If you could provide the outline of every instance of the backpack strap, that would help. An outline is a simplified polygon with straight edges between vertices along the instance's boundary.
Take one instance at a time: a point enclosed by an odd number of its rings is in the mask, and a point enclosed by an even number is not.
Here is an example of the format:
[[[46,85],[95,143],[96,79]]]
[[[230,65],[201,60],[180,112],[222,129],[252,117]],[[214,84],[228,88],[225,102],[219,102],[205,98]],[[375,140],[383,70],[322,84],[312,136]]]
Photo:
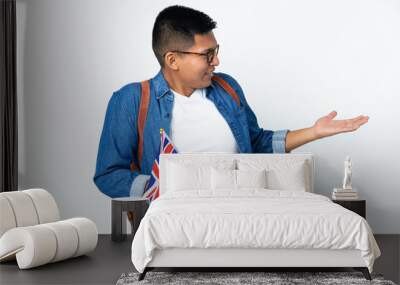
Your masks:
[[[141,94],[139,111],[137,124],[138,128],[138,161],[139,165],[137,167],[133,161],[132,161],[130,166],[132,171],[140,170],[140,168],[143,152],[143,142],[144,126],[146,121],[148,109],[150,98],[150,84],[149,79],[145,81],[141,82]],[[234,89],[223,79],[219,76],[215,75],[211,79],[216,82],[231,96],[238,106],[240,106],[240,101],[239,97]]]
[[[141,94],[139,111],[137,123],[138,131],[138,151],[137,156],[139,165],[137,167],[133,161],[132,161],[130,166],[132,171],[136,170],[140,170],[141,162],[142,161],[143,149],[144,128],[147,116],[148,109],[150,98],[150,84],[149,80],[148,80],[141,82]]]
[[[218,83],[232,98],[237,104],[239,107],[240,105],[240,101],[239,97],[235,91],[222,77],[215,75],[212,78],[212,80]]]

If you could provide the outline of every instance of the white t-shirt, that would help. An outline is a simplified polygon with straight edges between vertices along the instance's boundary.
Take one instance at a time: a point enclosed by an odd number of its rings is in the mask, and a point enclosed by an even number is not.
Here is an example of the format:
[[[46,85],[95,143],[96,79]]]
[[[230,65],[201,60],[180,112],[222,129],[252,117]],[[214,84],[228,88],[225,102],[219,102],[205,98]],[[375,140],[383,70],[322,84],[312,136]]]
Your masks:
[[[188,152],[211,152],[238,153],[238,147],[236,141],[228,124],[218,110],[213,102],[206,97],[206,89],[197,89],[188,97],[178,93],[171,89],[174,95],[174,104],[172,113],[171,130],[170,138],[179,153]]]

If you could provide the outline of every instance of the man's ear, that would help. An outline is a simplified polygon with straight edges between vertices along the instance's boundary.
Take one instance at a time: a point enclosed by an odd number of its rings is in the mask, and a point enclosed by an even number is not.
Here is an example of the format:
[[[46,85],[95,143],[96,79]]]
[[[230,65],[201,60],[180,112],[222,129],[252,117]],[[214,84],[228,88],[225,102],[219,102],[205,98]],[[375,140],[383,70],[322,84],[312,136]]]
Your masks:
[[[165,66],[167,66],[171,69],[176,71],[179,70],[179,63],[178,65],[176,54],[172,52],[167,52],[164,58],[165,64]]]

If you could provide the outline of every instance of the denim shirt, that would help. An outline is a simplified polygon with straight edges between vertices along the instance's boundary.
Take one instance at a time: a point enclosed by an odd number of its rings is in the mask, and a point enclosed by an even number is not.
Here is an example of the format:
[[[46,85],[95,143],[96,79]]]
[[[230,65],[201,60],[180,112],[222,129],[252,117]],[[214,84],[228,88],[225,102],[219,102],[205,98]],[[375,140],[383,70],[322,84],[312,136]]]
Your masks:
[[[156,76],[150,80],[150,99],[146,122],[144,127],[142,160],[140,166],[140,171],[133,171],[129,168],[132,160],[138,166],[137,152],[138,148],[138,135],[137,120],[141,94],[141,86],[139,82],[129,84],[114,92],[108,104],[98,150],[96,169],[93,180],[100,191],[112,198],[131,196],[139,197],[143,195],[145,183],[150,176],[153,163],[155,159],[159,154],[160,144],[160,127],[170,136],[171,119],[174,100],[174,95],[160,70]],[[225,73],[215,73],[226,81],[236,92],[240,100],[240,107],[234,100],[219,84],[213,81],[210,86],[206,88],[206,97],[213,102],[220,113],[227,122],[236,140],[240,153],[285,153],[285,142],[288,130],[273,131],[260,128],[255,115],[246,100],[242,89],[235,79]]]

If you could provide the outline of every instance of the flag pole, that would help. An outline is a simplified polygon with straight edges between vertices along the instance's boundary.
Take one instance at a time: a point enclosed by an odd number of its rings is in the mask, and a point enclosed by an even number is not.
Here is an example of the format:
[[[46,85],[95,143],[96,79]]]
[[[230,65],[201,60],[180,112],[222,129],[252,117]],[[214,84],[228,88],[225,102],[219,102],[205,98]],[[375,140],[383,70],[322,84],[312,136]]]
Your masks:
[[[160,146],[160,153],[161,155],[164,145],[164,140],[163,136],[164,138],[163,134],[164,130],[163,128],[160,128],[160,143],[161,141]]]
[[[163,135],[164,129],[162,128],[160,128],[160,134],[161,146],[161,150],[163,146]]]

